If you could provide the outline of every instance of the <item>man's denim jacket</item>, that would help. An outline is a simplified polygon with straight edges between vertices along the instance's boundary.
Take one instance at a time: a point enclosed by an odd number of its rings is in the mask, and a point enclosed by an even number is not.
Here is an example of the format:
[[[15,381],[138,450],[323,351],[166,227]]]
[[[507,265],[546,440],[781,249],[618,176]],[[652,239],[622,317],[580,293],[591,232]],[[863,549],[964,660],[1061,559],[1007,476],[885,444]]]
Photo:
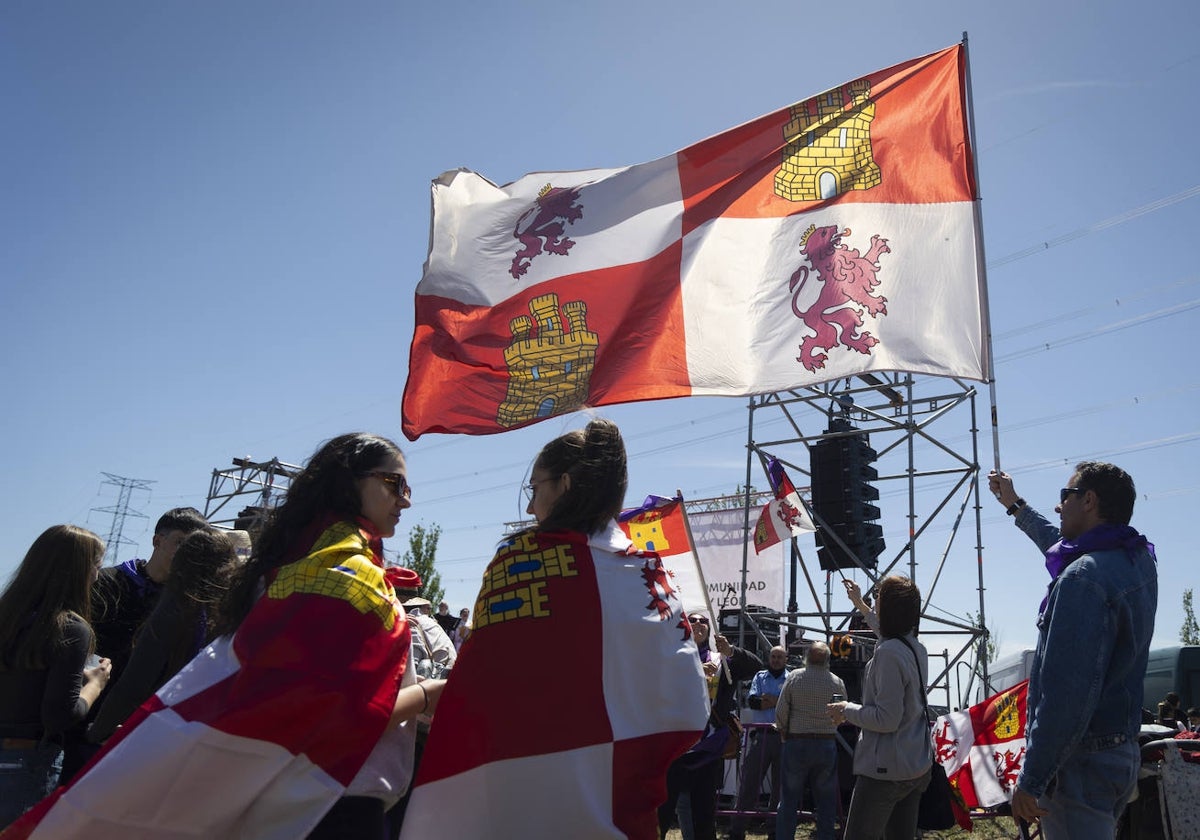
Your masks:
[[[1058,769],[1076,752],[1099,750],[1136,739],[1141,723],[1144,678],[1157,605],[1157,572],[1155,560],[1144,547],[1130,552],[1119,549],[1087,553],[1068,565],[1052,585],[1046,609],[1039,620],[1039,637],[1033,663],[1028,695],[1027,751],[1017,785],[1031,795],[1042,796]],[[1017,514],[1016,523],[1044,552],[1059,540],[1059,529],[1027,505]]]

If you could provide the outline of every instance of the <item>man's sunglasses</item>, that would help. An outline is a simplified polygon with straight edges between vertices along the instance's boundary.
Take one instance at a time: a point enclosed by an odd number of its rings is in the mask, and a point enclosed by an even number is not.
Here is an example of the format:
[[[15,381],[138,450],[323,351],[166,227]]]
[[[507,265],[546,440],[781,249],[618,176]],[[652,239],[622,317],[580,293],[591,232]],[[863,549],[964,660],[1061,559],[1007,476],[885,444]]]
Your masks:
[[[1072,494],[1085,492],[1085,488],[1079,487],[1065,487],[1060,489],[1060,504],[1065,502],[1070,495]]]
[[[695,624],[702,624],[706,626],[709,625],[709,619],[703,616],[693,616],[689,618],[689,622]]]

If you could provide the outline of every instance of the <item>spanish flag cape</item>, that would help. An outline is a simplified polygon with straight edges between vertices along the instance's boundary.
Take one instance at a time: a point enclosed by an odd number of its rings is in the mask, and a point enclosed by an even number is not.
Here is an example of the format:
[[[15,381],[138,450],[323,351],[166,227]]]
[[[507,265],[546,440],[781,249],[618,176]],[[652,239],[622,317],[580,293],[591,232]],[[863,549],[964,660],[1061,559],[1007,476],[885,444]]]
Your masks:
[[[450,679],[440,699],[403,825],[402,840],[437,837],[604,837],[657,838],[656,808],[666,797],[665,775],[670,762],[697,741],[708,714],[705,684],[697,652],[668,568],[655,552],[639,552],[613,522],[609,528],[590,537],[571,531],[521,533],[503,544],[485,572],[471,634],[462,647]]]
[[[74,781],[40,803],[2,834],[3,839],[132,838],[242,838],[292,840],[305,836],[348,787],[382,734],[392,712],[410,648],[409,626],[383,571],[380,537],[368,520],[343,521],[329,514],[309,528],[297,542],[294,559],[272,572],[264,592],[235,633],[210,644],[125,723]]]

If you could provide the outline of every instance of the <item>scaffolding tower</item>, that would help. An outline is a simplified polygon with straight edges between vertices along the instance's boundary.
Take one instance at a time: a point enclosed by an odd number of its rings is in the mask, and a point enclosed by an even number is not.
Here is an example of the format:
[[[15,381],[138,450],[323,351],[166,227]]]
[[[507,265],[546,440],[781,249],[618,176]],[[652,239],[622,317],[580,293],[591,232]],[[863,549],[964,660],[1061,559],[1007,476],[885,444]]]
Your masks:
[[[764,476],[769,457],[780,459],[803,497],[802,476],[812,477],[811,451],[818,442],[845,435],[846,422],[855,433],[866,433],[877,456],[880,517],[887,545],[877,559],[860,560],[815,510],[809,509],[823,539],[845,548],[854,564],[845,570],[866,576],[872,586],[889,573],[902,573],[918,584],[923,597],[921,634],[931,657],[930,685],[947,707],[966,706],[975,680],[987,681],[987,641],[981,519],[977,387],[960,379],[894,374],[869,374],[750,398],[745,486],[751,487],[756,460]],[[839,584],[843,568],[824,571],[817,566],[815,545],[808,554],[807,537],[791,538],[792,590],[782,624],[827,641],[847,632],[853,615]],[[940,587],[947,575],[955,579],[958,593],[969,579],[977,597],[945,603]],[[958,545],[964,525],[974,525],[974,545]],[[808,592],[797,594],[798,571]],[[748,535],[751,503],[746,497]],[[969,666],[965,677],[958,672],[962,664]]]
[[[232,467],[221,470],[213,469],[204,515],[210,524],[232,528],[239,527],[254,532],[265,513],[280,504],[286,494],[291,482],[301,471],[302,467],[283,462],[276,457],[260,463],[248,456],[232,459]],[[235,499],[241,500],[238,505],[227,507]]]

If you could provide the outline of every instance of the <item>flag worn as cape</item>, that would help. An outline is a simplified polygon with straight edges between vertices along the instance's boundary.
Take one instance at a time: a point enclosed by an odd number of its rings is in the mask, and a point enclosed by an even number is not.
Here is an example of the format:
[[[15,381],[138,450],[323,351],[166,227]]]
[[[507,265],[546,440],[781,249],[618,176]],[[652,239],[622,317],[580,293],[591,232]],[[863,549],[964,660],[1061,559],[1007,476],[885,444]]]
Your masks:
[[[757,554],[785,539],[816,531],[816,527],[807,511],[794,486],[777,458],[771,457],[768,462],[767,471],[776,498],[762,507],[753,535],[755,549]]]
[[[937,759],[942,764],[952,788],[958,791],[966,808],[989,807],[1010,801],[1024,760],[1028,679],[967,709],[938,717],[934,727],[934,743]],[[968,816],[965,828],[971,824]]]
[[[410,648],[410,629],[383,574],[381,541],[368,521],[344,522],[332,517],[310,529],[308,554],[279,568],[235,634],[212,643],[140,708],[72,782],[36,806],[3,834],[4,840],[56,840],[222,838],[289,840],[305,836],[352,782],[382,734],[392,712]]]
[[[740,396],[803,387],[869,371],[899,371],[987,379],[986,308],[966,113],[964,47],[956,46],[864,76],[649,163],[609,169],[534,173],[501,187],[468,170],[448,171],[433,182],[430,250],[416,294],[415,329],[403,402],[403,431],[411,440],[431,431],[489,435],[582,407],[702,394]]]
[[[474,624],[439,703],[403,825],[403,840],[437,837],[604,837],[657,838],[656,808],[666,798],[665,775],[670,762],[697,741],[707,716],[705,686],[697,652],[666,569],[657,554],[636,552],[615,525],[589,538],[574,532],[524,532],[503,543],[486,570],[474,613]]]

